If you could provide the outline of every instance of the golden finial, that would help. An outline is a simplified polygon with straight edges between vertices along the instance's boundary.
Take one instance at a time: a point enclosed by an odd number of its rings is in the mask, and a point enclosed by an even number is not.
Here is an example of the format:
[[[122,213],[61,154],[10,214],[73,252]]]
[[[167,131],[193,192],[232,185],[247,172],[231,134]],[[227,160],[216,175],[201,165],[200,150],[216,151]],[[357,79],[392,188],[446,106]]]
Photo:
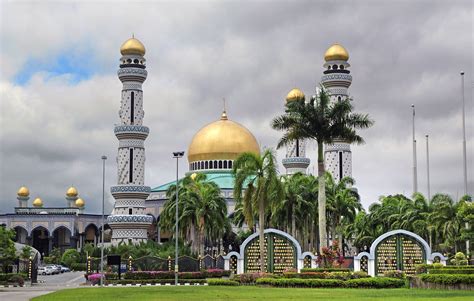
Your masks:
[[[224,97],[223,100],[223,107],[224,105],[223,111],[221,116],[221,120],[228,120],[227,114],[226,111],[226,102]]]

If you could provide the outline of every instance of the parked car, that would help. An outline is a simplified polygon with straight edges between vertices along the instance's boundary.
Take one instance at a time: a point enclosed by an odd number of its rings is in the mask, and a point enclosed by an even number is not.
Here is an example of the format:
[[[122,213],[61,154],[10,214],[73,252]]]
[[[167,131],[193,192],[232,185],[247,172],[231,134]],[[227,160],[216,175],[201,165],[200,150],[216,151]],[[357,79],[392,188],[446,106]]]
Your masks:
[[[41,266],[39,267],[38,268],[38,274],[43,275],[51,275],[55,272],[55,268],[54,270],[51,266]]]
[[[67,267],[60,265],[59,265],[61,268],[61,273],[68,272],[70,272],[70,269]]]
[[[45,267],[49,267],[53,270],[53,274],[57,274],[61,273],[61,267],[58,265],[48,265]]]

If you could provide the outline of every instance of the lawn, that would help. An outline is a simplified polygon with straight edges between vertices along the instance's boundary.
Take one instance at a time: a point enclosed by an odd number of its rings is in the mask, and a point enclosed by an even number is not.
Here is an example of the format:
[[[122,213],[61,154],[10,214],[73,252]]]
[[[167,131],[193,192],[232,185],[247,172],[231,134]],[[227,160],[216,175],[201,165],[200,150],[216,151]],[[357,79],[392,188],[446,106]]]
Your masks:
[[[359,300],[363,301],[378,300],[448,300],[452,301],[461,300],[474,300],[474,291],[466,291],[429,290],[413,289],[321,289],[299,288],[270,288],[250,286],[232,287],[210,287],[204,286],[176,287],[171,286],[167,287],[128,287],[106,288],[82,288],[61,290],[50,294],[32,299],[38,301],[61,300],[99,301],[136,300],[183,300],[188,301],[223,300],[227,301],[234,300],[263,300],[267,301],[280,300],[333,300],[354,301]]]

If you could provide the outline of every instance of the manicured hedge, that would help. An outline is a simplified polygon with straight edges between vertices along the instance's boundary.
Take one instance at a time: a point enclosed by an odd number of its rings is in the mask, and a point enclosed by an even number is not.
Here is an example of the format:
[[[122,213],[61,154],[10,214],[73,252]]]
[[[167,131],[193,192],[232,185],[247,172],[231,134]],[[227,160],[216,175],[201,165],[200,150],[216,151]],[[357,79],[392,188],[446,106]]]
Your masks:
[[[312,279],[333,279],[346,280],[353,279],[364,278],[371,277],[367,273],[363,272],[303,272],[299,273],[293,272],[287,272],[283,273],[283,278],[289,278]]]
[[[25,273],[8,273],[6,274],[0,274],[0,283],[2,283],[2,285],[9,285],[13,284],[14,285],[18,285],[22,287],[24,284],[26,278],[27,280],[27,277]]]
[[[12,277],[16,277],[18,275],[22,277],[23,279],[27,279],[28,275],[25,273],[0,273],[0,281],[3,282],[9,282]]]
[[[207,282],[210,286],[239,286],[240,284],[239,282],[231,280],[225,279],[208,279]]]
[[[431,274],[474,274],[474,269],[464,269],[458,268],[454,269],[450,268],[444,268],[442,269],[432,269],[428,270],[428,273]]]
[[[133,271],[124,273],[124,279],[140,280],[149,279],[174,279],[175,275],[174,271]],[[178,279],[206,279],[206,274],[202,272],[178,272]]]
[[[302,267],[301,272],[349,272],[352,270],[348,268],[303,268]]]
[[[157,283],[164,284],[174,284],[176,280],[172,279],[146,279],[140,280],[128,279],[125,279],[121,280],[110,280],[106,282],[109,284],[123,284],[121,285],[130,284],[159,284]],[[206,283],[206,279],[178,279],[178,283],[183,284],[187,283],[192,284],[201,284]]]
[[[347,287],[356,288],[399,288],[405,286],[405,281],[401,279],[394,278],[376,277],[370,277],[372,278],[367,278],[347,280],[345,283]]]
[[[465,275],[459,274],[460,275],[442,274],[423,274],[418,277],[423,281],[433,283],[443,284],[447,285],[460,284],[474,284],[474,275],[470,274],[469,275]]]
[[[207,269],[209,270],[204,270],[202,271],[205,275],[206,278],[214,278],[229,277],[231,273],[231,271],[230,270],[216,269]]]
[[[245,273],[237,275],[236,276],[234,280],[235,280],[242,284],[255,284],[257,279],[264,278],[279,278],[277,275],[269,273]]]
[[[280,279],[274,278],[261,278],[256,280],[256,285],[268,285],[276,287],[310,287],[314,288],[321,287],[345,287],[345,283],[341,280],[329,279],[301,279],[293,278],[295,279],[281,278]]]

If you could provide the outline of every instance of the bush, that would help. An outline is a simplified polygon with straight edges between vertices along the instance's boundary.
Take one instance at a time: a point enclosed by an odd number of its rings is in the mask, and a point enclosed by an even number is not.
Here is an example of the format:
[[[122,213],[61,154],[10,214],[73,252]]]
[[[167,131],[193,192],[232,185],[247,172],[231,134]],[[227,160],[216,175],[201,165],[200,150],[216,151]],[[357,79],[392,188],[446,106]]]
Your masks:
[[[394,271],[386,271],[383,276],[386,277],[393,278],[404,279],[406,276],[404,272],[400,270],[396,270]]]
[[[331,272],[327,274],[327,279],[332,279],[347,280],[352,279],[352,273],[350,272]]]
[[[123,284],[121,285],[128,284],[159,284],[157,283],[164,284],[174,284],[176,280],[172,279],[145,279],[141,280],[129,279],[124,279],[120,280],[111,280],[106,282],[109,284]],[[206,283],[206,279],[178,279],[178,283],[183,284],[187,283],[192,284],[201,284]]]
[[[210,286],[236,286],[240,285],[239,282],[231,280],[223,279],[208,279],[207,282]]]
[[[366,273],[368,272],[361,271],[357,271],[352,273],[352,278],[355,279],[366,278],[370,278],[371,276]]]
[[[304,268],[300,270],[302,271],[300,272],[348,272],[352,271],[348,268]]]
[[[434,263],[433,265],[432,263],[432,268],[435,269],[440,269],[444,268],[444,265],[441,263]]]
[[[274,278],[279,277],[275,275],[270,273],[242,273],[244,274],[237,275],[237,281],[242,284],[255,284],[257,279],[264,278]]]
[[[415,270],[416,274],[422,274],[427,273],[428,269],[434,268],[432,264],[417,264],[419,265],[415,265]]]
[[[442,269],[432,269],[428,270],[428,273],[431,274],[474,274],[474,269],[466,269],[458,268],[454,269],[450,268],[444,268]]]
[[[204,273],[206,278],[214,278],[229,277],[231,273],[231,271],[230,270],[216,269],[207,269],[209,270],[204,270],[203,273]]]
[[[474,284],[474,275],[470,274],[471,275],[460,275],[440,274],[424,274],[419,276],[419,278],[423,281],[433,283],[449,285],[460,284]]]
[[[155,279],[174,279],[175,275],[174,271],[133,271],[124,273],[124,279],[136,280]],[[207,275],[203,272],[178,272],[178,279],[205,279]]]
[[[9,283],[17,284],[22,287],[23,287],[24,283],[25,282],[23,276],[19,274],[15,274],[11,276],[10,277],[8,280]]]
[[[71,263],[71,265],[69,266],[72,271],[86,271],[87,269],[87,264],[85,263],[81,263],[75,262],[77,263]]]
[[[28,277],[29,276],[25,273],[0,273],[0,282],[9,282],[11,278],[18,275],[22,277],[23,279],[27,279]]]
[[[397,288],[404,287],[405,285],[405,281],[401,279],[392,278],[378,277],[372,277],[370,278],[354,279],[346,281],[346,285],[349,287],[354,288]]]
[[[345,282],[341,280],[331,279],[295,279],[279,278],[281,279],[273,278],[261,278],[256,280],[256,285],[268,285],[276,287],[309,287],[313,288],[322,287],[345,287]]]
[[[451,261],[451,263],[457,266],[464,266],[469,264],[468,260],[465,255],[461,252],[457,252],[454,257]]]
[[[80,259],[80,253],[75,249],[67,249],[63,254],[61,258],[61,263],[69,267],[74,263],[78,262]]]
[[[328,273],[326,272],[303,272],[299,273],[295,272],[286,272],[282,274],[284,278],[292,278],[311,279],[323,279],[327,278]]]

